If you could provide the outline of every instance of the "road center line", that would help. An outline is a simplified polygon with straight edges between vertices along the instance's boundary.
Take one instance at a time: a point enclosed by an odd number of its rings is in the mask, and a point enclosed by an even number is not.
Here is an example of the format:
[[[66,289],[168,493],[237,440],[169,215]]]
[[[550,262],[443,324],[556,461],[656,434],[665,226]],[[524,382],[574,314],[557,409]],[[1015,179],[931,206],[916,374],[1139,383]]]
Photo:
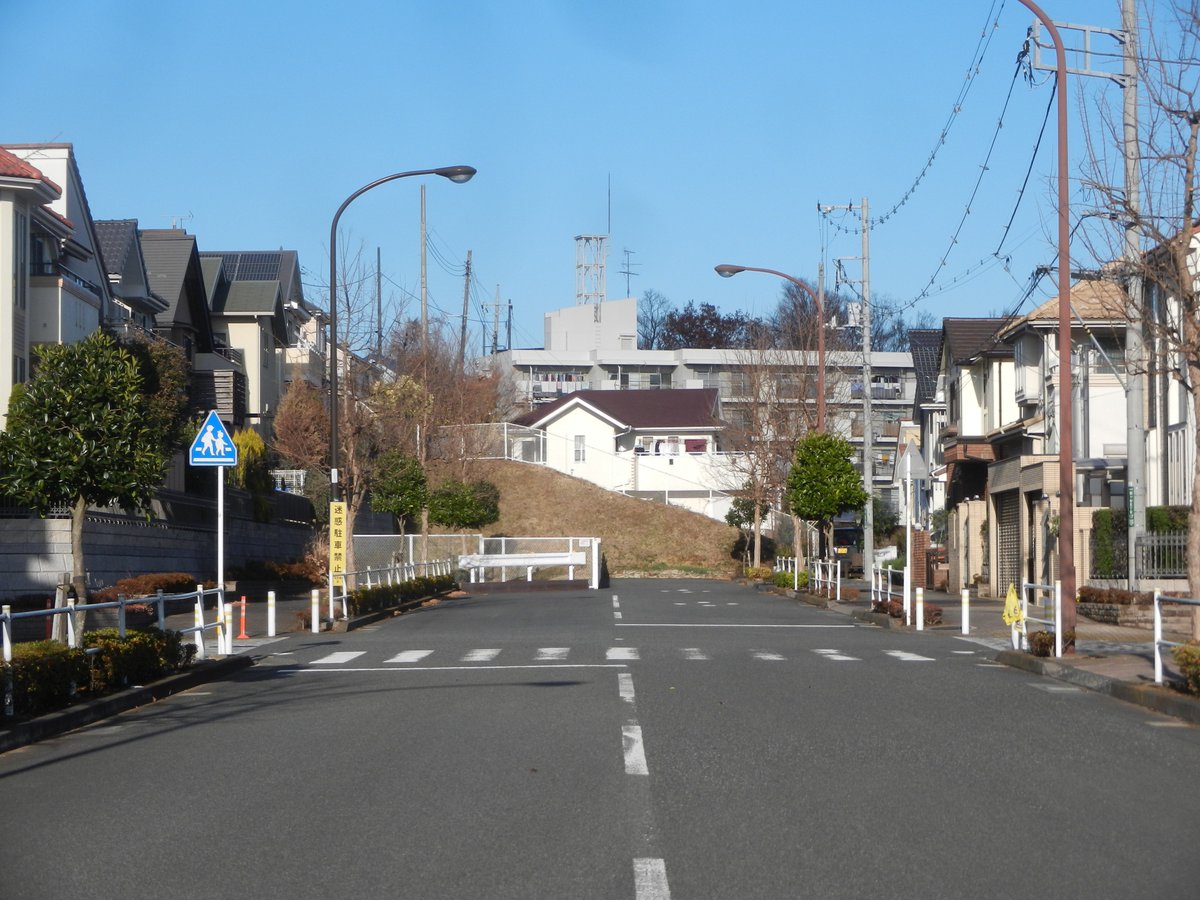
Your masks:
[[[636,725],[624,725],[622,729],[623,747],[626,773],[632,775],[649,775],[648,768],[645,755],[641,727]]]
[[[670,900],[670,892],[667,879],[664,860],[655,858],[637,858],[633,860],[635,884],[635,894],[636,900]]]

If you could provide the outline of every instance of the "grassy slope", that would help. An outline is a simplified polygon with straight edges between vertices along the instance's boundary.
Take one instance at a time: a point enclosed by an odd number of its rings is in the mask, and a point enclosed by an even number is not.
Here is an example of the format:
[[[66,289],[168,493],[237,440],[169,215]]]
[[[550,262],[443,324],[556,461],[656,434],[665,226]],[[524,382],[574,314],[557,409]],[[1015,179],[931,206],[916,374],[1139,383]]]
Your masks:
[[[501,520],[484,530],[487,535],[600,537],[610,573],[615,576],[638,574],[687,574],[725,576],[735,574],[736,563],[730,554],[737,536],[736,529],[699,514],[606,491],[588,482],[538,466],[508,461],[475,461],[470,463],[466,476],[470,480],[485,479],[496,484],[500,491]],[[431,484],[447,476],[462,477],[457,466],[431,472]]]

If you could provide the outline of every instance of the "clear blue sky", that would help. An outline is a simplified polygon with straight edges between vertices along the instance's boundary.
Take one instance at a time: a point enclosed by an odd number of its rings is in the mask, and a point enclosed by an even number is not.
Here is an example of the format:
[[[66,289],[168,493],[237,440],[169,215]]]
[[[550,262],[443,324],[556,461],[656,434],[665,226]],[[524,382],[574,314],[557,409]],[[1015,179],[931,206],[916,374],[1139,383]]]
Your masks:
[[[543,313],[575,302],[575,235],[610,231],[609,298],[626,296],[625,250],[632,251],[631,294],[654,288],[680,305],[692,300],[761,315],[775,307],[781,284],[765,275],[718,279],[711,267],[722,262],[767,267],[814,279],[819,259],[860,256],[861,238],[824,227],[816,205],[868,201],[874,217],[899,204],[939,142],[985,29],[992,41],[933,165],[906,203],[871,233],[871,288],[875,295],[907,303],[923,292],[950,245],[991,144],[1032,15],[1016,0],[938,2],[749,0],[612,0],[602,3],[502,0],[294,3],[198,0],[194,2],[62,0],[52,9],[8,1],[0,12],[0,53],[9,82],[0,142],[72,142],[95,218],[138,218],[144,228],[165,227],[179,217],[204,250],[296,249],[312,301],[324,305],[329,221],[342,200],[361,185],[392,172],[454,164],[473,164],[480,174],[463,187],[438,179],[427,187],[431,302],[454,316],[461,311],[462,277],[453,273],[473,251],[472,346],[479,346],[479,318],[496,291],[514,306],[514,346],[541,346]],[[1018,77],[987,171],[938,283],[946,283],[993,256],[1016,201],[1050,95],[1049,75],[1038,73],[1033,87]],[[936,317],[985,315],[1014,307],[1036,265],[1053,263],[1053,119],[1004,249],[1009,271],[996,262],[915,304]],[[342,218],[348,240],[380,248],[393,309],[419,290],[418,186],[406,179],[363,195]],[[1119,27],[1118,0],[1042,0],[1056,21]],[[1082,107],[1077,81],[1071,90],[1073,183],[1083,151],[1078,128]],[[1118,99],[1115,84],[1091,78],[1085,96]],[[1023,309],[1055,292],[1048,278]]]

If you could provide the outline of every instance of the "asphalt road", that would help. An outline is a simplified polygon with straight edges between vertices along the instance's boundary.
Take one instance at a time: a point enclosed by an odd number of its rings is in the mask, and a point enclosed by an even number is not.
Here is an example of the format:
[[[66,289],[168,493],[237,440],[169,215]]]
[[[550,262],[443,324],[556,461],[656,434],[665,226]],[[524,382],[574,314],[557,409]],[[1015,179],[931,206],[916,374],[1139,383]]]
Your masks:
[[[458,600],[346,634],[296,635],[259,650],[273,653],[254,668],[87,729],[0,756],[0,897],[327,897],[502,898],[1050,897],[1195,896],[1199,878],[1200,730],[1090,692],[990,663],[986,648],[961,639],[880,630],[782,598],[722,582],[638,580],[597,592],[492,596]]]

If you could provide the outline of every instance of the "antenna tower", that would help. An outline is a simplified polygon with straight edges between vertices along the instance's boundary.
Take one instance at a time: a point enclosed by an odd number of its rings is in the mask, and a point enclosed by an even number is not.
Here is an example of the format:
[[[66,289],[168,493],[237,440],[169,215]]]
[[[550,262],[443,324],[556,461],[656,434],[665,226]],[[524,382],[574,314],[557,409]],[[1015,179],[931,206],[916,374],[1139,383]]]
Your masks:
[[[576,291],[577,305],[590,304],[598,306],[606,300],[606,263],[608,248],[608,235],[577,235],[575,239],[576,245]]]

